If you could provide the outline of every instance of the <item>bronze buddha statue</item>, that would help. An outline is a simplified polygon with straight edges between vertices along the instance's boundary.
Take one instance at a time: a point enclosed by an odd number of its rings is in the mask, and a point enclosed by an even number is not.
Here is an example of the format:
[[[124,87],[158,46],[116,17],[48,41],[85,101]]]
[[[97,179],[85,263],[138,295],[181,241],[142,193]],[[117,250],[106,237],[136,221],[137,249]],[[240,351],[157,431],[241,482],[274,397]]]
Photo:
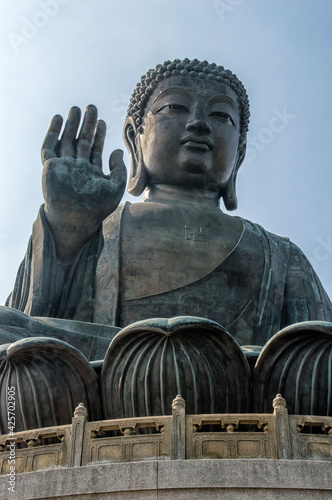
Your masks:
[[[245,156],[249,114],[249,101],[244,87],[234,74],[220,66],[203,61],[185,59],[166,62],[147,72],[135,89],[129,106],[123,137],[132,161],[128,189],[131,194],[144,197],[140,203],[119,205],[125,188],[126,174],[121,151],[115,150],[110,157],[110,173],[106,176],[102,170],[102,154],[107,125],[98,119],[95,106],[88,105],[79,131],[80,111],[77,107],[71,109],[61,136],[62,118],[58,114],[53,118],[42,147],[44,204],[35,222],[27,253],[18,273],[14,289],[0,315],[3,343],[14,341],[22,337],[45,335],[43,328],[47,325],[46,335],[55,336],[80,348],[89,359],[99,359],[101,350],[92,355],[92,344],[111,339],[117,330],[142,320],[188,316],[211,320],[221,325],[241,345],[263,345],[284,327],[304,321],[332,321],[332,305],[317,276],[300,249],[286,238],[269,233],[257,224],[226,213],[218,206],[222,197],[227,210],[237,209],[236,176]],[[23,313],[40,319],[29,319]]]
[[[132,160],[128,190],[135,195],[145,194],[143,202],[117,208],[123,194],[126,172],[118,149],[110,156],[110,175],[102,174],[101,157],[106,129],[104,121],[97,121],[97,109],[88,105],[81,129],[76,140],[80,117],[79,108],[72,108],[61,137],[62,117],[53,118],[42,149],[44,167],[43,184],[45,203],[37,220],[25,262],[8,305],[33,316],[72,319],[124,327],[134,321],[157,316],[169,317],[186,314],[213,319],[229,329],[240,344],[263,344],[285,325],[308,320],[332,320],[332,306],[312,268],[298,248],[286,239],[275,236],[253,223],[227,214],[219,208],[220,198],[231,211],[237,207],[235,187],[237,172],[244,158],[249,115],[248,99],[242,83],[228,70],[206,62],[174,60],[166,62],[147,73],[134,92],[124,129],[124,139]]]

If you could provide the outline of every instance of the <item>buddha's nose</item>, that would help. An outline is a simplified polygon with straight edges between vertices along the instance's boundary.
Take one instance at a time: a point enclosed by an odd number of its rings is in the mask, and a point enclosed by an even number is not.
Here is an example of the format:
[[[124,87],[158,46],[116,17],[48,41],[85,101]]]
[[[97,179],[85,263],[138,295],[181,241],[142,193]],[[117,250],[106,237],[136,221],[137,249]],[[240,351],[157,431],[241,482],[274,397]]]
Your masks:
[[[206,112],[205,107],[201,106],[197,106],[192,112],[189,117],[186,128],[189,132],[194,133],[198,135],[205,135],[211,133],[211,127],[209,123],[209,118]]]

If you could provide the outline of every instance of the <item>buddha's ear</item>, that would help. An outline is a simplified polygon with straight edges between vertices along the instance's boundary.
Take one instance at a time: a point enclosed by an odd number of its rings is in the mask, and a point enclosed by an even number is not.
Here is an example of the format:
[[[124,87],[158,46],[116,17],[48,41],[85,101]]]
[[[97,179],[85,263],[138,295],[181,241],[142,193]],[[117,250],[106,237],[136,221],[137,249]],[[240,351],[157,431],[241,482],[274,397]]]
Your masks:
[[[238,150],[237,156],[232,174],[229,180],[222,193],[224,204],[227,210],[231,211],[236,210],[238,205],[236,193],[236,180],[238,171],[240,167],[244,160],[246,152],[246,141]]]
[[[147,185],[147,177],[142,155],[140,140],[136,125],[132,117],[128,116],[125,123],[123,131],[123,138],[129,154],[131,166],[128,185],[127,189],[130,194],[134,196],[140,196],[143,192]]]

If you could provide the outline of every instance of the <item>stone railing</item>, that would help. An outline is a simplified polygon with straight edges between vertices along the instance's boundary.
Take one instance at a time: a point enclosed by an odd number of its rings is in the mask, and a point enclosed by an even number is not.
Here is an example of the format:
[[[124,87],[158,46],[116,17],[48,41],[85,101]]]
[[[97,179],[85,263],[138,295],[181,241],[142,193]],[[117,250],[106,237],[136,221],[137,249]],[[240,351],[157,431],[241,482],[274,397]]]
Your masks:
[[[185,402],[179,395],[173,400],[172,415],[108,420],[87,422],[87,409],[81,404],[77,407],[71,424],[62,426],[30,430],[13,434],[0,436],[0,474],[7,474],[10,470],[10,461],[14,458],[16,473],[61,467],[76,467],[95,464],[153,460],[247,458],[322,460],[332,460],[332,417],[288,415],[286,401],[278,394],[273,402],[274,414],[223,414],[185,415]]]

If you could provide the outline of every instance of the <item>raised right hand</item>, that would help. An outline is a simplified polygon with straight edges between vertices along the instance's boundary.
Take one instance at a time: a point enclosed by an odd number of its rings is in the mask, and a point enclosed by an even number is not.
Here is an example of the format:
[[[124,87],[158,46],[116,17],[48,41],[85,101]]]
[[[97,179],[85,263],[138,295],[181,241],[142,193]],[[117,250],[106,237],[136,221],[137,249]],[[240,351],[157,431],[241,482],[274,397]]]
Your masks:
[[[76,107],[71,108],[63,133],[59,139],[63,118],[59,115],[54,116],[51,122],[43,143],[41,153],[44,167],[42,181],[45,204],[45,212],[55,240],[58,258],[64,262],[72,259],[98,228],[103,220],[114,211],[120,202],[124,192],[127,174],[122,158],[124,153],[120,150],[116,150],[111,154],[109,162],[110,174],[105,175],[102,170],[102,154],[107,126],[103,120],[97,120],[97,110],[95,106],[91,105],[86,108],[83,124],[76,139],[81,115],[80,109]]]

